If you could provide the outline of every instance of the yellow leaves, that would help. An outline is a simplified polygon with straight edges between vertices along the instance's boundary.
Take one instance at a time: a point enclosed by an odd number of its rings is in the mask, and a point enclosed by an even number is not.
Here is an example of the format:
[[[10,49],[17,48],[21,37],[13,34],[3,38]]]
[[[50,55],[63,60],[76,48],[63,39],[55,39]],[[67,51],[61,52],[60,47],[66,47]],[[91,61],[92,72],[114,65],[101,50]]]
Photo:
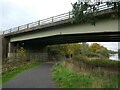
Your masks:
[[[68,49],[67,54],[73,54],[74,52],[75,51],[69,50]]]
[[[91,49],[94,53],[95,52],[101,48],[102,47],[98,44],[96,43],[92,43],[94,44],[90,45],[89,49],[90,47],[90,51]]]
[[[49,50],[49,53],[52,54],[59,54],[63,56],[65,56],[67,54],[72,54],[79,53],[80,52],[81,44],[76,43],[72,43],[70,44],[66,44],[54,45],[48,46]]]

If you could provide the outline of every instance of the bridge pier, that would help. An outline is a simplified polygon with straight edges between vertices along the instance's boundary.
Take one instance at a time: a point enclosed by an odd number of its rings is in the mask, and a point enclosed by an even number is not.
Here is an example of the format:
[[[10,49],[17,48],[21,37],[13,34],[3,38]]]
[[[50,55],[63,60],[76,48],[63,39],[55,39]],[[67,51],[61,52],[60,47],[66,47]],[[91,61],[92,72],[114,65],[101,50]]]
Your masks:
[[[8,45],[8,57],[12,57],[15,52],[15,47],[14,43],[9,42]]]
[[[45,46],[37,44],[36,45],[32,44],[30,45],[29,43],[28,45],[24,44],[24,48],[30,55],[30,57],[29,58],[33,60],[34,59],[37,61],[48,61],[49,57],[48,59],[48,50],[46,44]]]
[[[48,61],[49,57],[48,56],[48,52],[47,45],[43,44],[40,42],[39,43],[31,42],[31,40],[27,41],[29,42],[24,41],[16,42],[9,42],[8,47],[8,57],[10,57],[15,53],[17,53],[17,49],[20,50],[22,50],[20,48],[22,47],[24,49],[27,56],[27,60],[43,61]]]
[[[3,38],[5,37],[1,36],[1,43],[2,41],[1,45],[2,49],[1,51],[2,55],[2,59],[4,59],[8,57],[8,47],[9,39],[7,38]]]

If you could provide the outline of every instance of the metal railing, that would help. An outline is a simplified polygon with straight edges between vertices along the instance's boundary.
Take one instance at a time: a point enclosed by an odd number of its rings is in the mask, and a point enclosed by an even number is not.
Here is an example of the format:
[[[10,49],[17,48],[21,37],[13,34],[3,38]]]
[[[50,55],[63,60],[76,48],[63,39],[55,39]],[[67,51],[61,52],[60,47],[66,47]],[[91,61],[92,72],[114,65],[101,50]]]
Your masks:
[[[23,25],[13,28],[6,30],[2,32],[3,35],[15,32],[17,32],[27,29],[28,30],[34,27],[42,26],[45,25],[53,23],[64,20],[71,19],[73,15],[72,16],[72,12],[67,12],[69,13],[66,13],[55,16],[45,19],[30,23]],[[107,5],[103,5],[105,4],[102,5],[98,5],[100,6],[96,8],[99,8],[99,11],[102,11],[113,7],[107,7]]]
[[[55,16],[45,19],[34,22],[23,25],[13,28],[6,30],[2,32],[3,35],[8,34],[13,32],[17,32],[22,30],[29,29],[35,27],[46,25],[52,23],[64,20],[72,18],[72,12],[67,12],[69,13],[66,13]]]

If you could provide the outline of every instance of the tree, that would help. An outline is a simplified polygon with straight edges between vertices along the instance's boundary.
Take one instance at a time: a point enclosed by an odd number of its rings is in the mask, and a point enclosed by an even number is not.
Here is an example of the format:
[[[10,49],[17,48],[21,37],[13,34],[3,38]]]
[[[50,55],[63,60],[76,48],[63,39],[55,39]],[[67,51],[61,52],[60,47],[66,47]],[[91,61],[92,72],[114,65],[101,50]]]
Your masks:
[[[120,54],[120,49],[118,49],[118,53]]]
[[[94,53],[102,47],[97,43],[94,43],[89,46],[90,50],[94,52]]]
[[[26,54],[26,50],[22,47],[19,48],[19,50],[18,48],[16,53],[18,54],[16,55],[18,60],[21,61],[25,61],[27,58]]]
[[[109,51],[106,47],[102,46],[101,47],[98,43],[94,43],[89,46],[89,47],[92,52],[97,55],[103,57],[109,57]]]
[[[90,56],[91,52],[90,48],[89,50],[89,45],[85,42],[83,42],[81,46],[81,54],[85,56]]]
[[[109,58],[109,50],[106,49],[108,48],[103,47],[101,48],[95,52],[98,53],[103,57],[105,57]]]
[[[84,22],[89,22],[93,25],[95,25],[97,19],[94,15],[94,13],[96,13],[100,10],[99,5],[104,3],[109,7],[113,6],[112,10],[113,9],[118,12],[116,13],[111,14],[116,17],[116,16],[120,16],[120,1],[118,2],[109,2],[111,1],[107,2],[92,2],[92,0],[88,0],[88,2],[81,2],[81,0],[77,2],[76,2],[73,4],[72,5],[73,9],[72,10],[73,16],[72,23],[84,23],[82,22],[86,23]]]
[[[48,50],[51,56],[52,54],[52,56],[57,55],[66,56],[67,54],[71,55],[69,54],[74,54],[75,55],[80,54],[81,46],[81,44],[76,43],[72,43],[70,44],[66,44],[52,45],[48,46]]]
[[[75,23],[84,22],[89,22],[93,25],[95,25],[96,19],[94,16],[94,13],[98,11],[99,8],[98,7],[100,4],[101,3],[103,2],[96,2],[93,4],[89,3],[92,1],[90,0],[87,2],[83,2],[79,1],[81,2],[77,2],[73,4],[72,3],[73,9],[72,11],[73,15],[73,20],[71,20]]]

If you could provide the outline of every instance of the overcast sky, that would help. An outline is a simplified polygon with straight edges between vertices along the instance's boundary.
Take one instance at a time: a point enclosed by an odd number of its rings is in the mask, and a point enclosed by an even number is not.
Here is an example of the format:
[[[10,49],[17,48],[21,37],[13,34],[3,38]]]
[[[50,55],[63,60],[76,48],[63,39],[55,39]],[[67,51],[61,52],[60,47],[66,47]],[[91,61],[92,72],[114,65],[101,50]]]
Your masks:
[[[16,27],[20,25],[22,25],[32,22],[47,18],[49,17],[58,15],[64,13],[68,12],[72,10],[72,6],[71,3],[74,3],[78,0],[0,0],[0,31],[2,30],[6,30],[11,28]],[[98,43],[108,48],[109,49],[113,50],[117,50],[118,48],[118,43],[114,42],[100,42]],[[94,43],[92,42],[88,44]]]
[[[3,13],[1,14],[0,15],[0,30],[4,30],[18,26],[24,24],[39,20],[53,16],[68,12],[72,10],[72,6],[71,3],[74,3],[78,0],[0,0],[0,13]]]

